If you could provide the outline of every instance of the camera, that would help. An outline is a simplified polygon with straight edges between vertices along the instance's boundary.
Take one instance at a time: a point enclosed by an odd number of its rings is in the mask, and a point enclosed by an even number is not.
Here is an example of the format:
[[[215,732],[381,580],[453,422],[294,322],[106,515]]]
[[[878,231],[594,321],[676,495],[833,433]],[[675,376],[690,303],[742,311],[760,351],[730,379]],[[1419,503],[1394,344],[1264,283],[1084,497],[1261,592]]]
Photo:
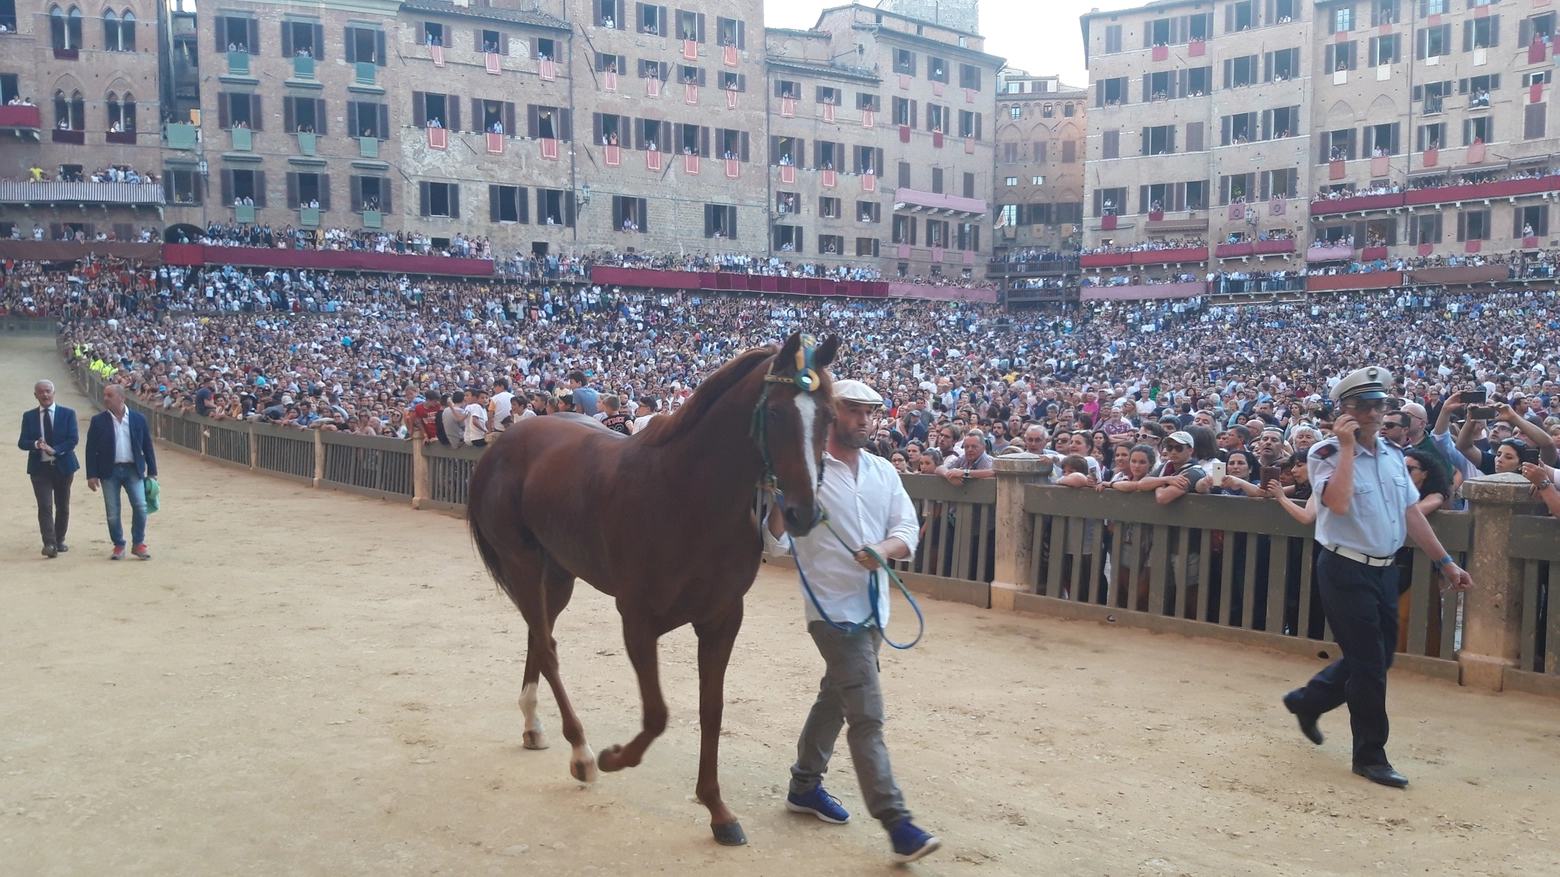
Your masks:
[[[1478,420],[1489,420],[1496,417],[1497,411],[1495,407],[1483,405],[1473,405],[1468,410],[1468,416],[1473,419]]]
[[[1530,463],[1537,465],[1541,465],[1541,452],[1539,448],[1523,448],[1519,453],[1521,462],[1525,464]]]

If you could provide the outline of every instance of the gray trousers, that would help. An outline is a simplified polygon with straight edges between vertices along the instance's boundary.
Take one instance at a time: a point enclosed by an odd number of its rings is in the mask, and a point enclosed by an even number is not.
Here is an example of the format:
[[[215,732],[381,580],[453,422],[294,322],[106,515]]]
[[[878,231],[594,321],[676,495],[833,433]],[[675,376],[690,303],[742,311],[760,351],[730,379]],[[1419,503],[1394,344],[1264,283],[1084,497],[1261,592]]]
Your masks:
[[[889,756],[883,737],[885,710],[879,678],[878,652],[883,638],[875,628],[848,635],[819,620],[809,623],[809,632],[827,666],[816,698],[797,743],[797,762],[792,766],[791,793],[806,793],[819,785],[828,768],[841,727],[848,724],[847,741],[866,805],[871,815],[887,827],[910,817],[901,791],[893,779]]]

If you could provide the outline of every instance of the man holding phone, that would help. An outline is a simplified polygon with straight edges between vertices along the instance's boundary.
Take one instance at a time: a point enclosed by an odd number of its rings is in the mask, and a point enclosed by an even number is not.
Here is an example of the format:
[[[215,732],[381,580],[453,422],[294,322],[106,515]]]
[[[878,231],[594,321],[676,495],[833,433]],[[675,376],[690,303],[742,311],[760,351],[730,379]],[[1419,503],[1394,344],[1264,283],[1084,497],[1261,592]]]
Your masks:
[[[1320,498],[1314,534],[1323,549],[1316,566],[1324,614],[1336,638],[1343,656],[1282,700],[1308,739],[1321,745],[1318,717],[1341,705],[1348,704],[1353,735],[1353,772],[1377,783],[1401,789],[1409,781],[1392,767],[1385,753],[1389,725],[1386,709],[1386,682],[1398,635],[1397,551],[1409,537],[1431,556],[1447,590],[1471,589],[1471,577],[1451,559],[1416,505],[1419,496],[1405,466],[1403,453],[1379,434],[1392,377],[1386,368],[1368,367],[1346,375],[1330,392],[1339,405],[1332,436],[1312,447],[1308,456],[1310,482]]]

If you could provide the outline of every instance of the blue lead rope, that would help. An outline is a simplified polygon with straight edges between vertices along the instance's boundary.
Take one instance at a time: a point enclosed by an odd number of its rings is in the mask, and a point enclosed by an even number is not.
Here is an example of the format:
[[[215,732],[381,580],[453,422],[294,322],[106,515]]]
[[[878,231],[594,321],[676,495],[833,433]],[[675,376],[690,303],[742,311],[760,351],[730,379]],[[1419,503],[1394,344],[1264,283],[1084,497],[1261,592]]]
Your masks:
[[[877,569],[870,572],[868,593],[871,609],[871,620],[858,623],[844,624],[831,619],[821,605],[806,576],[797,553],[794,538],[787,536],[803,589],[817,612],[825,623],[847,635],[853,635],[872,627],[877,627],[886,643],[896,649],[905,650],[913,647],[921,641],[925,630],[924,616],[918,604],[900,578],[890,566],[887,560],[870,547],[864,547],[860,550],[867,552],[905,597],[917,616],[919,629],[916,638],[907,644],[899,644],[889,638],[879,612],[879,579]],[[841,545],[854,557],[855,551],[833,527],[825,510],[821,521]]]

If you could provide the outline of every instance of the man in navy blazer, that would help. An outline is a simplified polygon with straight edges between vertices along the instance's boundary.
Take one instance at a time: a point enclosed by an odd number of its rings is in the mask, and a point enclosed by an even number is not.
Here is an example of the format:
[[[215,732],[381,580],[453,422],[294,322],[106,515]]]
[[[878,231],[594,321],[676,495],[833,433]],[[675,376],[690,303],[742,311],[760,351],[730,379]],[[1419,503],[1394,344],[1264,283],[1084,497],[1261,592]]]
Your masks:
[[[75,451],[79,435],[75,411],[55,404],[55,387],[49,380],[40,380],[35,384],[34,394],[39,406],[24,413],[18,447],[28,452],[27,470],[35,495],[44,556],[53,559],[60,552],[69,551],[65,541],[70,511],[70,494],[74,473],[80,468]]]
[[[145,561],[151,557],[144,540],[147,516],[144,479],[158,476],[155,452],[148,424],[144,416],[126,407],[123,387],[110,383],[103,391],[103,402],[106,410],[94,415],[90,422],[86,443],[85,466],[89,489],[96,491],[102,485],[109,533],[114,546],[110,559],[122,560],[126,546],[121,523],[121,488],[129,498],[132,509],[132,553]]]

